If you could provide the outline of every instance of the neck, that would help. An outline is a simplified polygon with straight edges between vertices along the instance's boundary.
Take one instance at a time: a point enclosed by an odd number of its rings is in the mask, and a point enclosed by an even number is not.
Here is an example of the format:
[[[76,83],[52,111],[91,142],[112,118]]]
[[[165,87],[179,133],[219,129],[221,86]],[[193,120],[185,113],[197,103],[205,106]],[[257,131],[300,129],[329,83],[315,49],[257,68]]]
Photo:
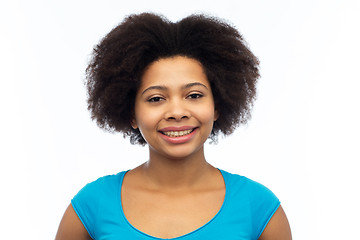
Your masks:
[[[207,174],[211,173],[215,169],[211,165],[206,162],[203,149],[201,149],[197,154],[190,157],[182,158],[177,158],[173,159],[162,156],[150,150],[150,156],[149,160],[140,167],[144,175],[148,179],[148,183],[154,188],[171,189],[178,190],[182,188],[192,188],[198,186]]]

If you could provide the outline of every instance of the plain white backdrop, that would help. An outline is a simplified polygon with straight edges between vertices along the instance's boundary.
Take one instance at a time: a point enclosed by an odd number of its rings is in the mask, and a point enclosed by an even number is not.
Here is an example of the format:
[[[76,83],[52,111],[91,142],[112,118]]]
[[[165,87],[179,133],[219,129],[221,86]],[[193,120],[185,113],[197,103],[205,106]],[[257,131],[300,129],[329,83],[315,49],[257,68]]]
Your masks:
[[[86,94],[84,84],[84,71],[93,47],[107,33],[127,15],[147,11],[163,14],[175,22],[192,13],[205,13],[227,19],[243,34],[251,49],[261,62],[261,77],[258,87],[258,97],[253,110],[253,117],[247,126],[242,126],[231,136],[220,140],[218,145],[206,144],[206,155],[209,162],[219,168],[246,176],[262,183],[271,189],[280,199],[290,221],[294,239],[357,239],[360,210],[359,177],[360,93],[359,57],[360,53],[360,5],[359,1],[306,0],[302,1],[261,0],[255,1],[224,0],[220,1],[165,1],[161,0],[145,1],[117,1],[113,0],[95,1],[45,1],[5,0],[0,3],[0,178],[0,239],[53,239],[64,211],[73,196],[87,183],[101,176],[132,168],[147,160],[147,148],[132,145],[119,134],[111,134],[100,130],[90,118],[86,104]]]

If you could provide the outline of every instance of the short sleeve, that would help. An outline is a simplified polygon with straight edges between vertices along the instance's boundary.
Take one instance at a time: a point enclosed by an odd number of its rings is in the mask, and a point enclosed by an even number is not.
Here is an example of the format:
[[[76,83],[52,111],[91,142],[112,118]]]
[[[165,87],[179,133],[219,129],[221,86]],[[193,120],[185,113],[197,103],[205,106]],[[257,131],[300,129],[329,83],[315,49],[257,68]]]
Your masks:
[[[98,213],[99,205],[99,201],[98,194],[101,189],[100,179],[96,180],[96,181],[89,183],[84,187],[75,195],[71,201],[72,206],[92,239],[95,239],[94,228]]]
[[[273,215],[276,211],[280,205],[280,201],[273,192],[263,185],[250,179],[246,179],[248,180],[247,186],[249,189],[249,195],[251,206],[251,211],[253,227],[255,231],[255,239],[258,239],[264,230]]]

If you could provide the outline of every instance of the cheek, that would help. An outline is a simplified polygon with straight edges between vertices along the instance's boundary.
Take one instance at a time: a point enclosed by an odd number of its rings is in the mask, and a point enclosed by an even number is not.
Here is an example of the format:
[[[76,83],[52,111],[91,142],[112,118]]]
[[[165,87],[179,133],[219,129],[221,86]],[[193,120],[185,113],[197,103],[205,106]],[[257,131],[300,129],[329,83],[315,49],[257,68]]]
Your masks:
[[[200,122],[201,122],[202,128],[202,132],[204,139],[204,140],[208,138],[212,132],[215,119],[214,118],[214,110],[211,109],[211,106],[209,106],[207,110],[198,111],[197,113],[197,117]]]
[[[214,106],[212,105],[208,105],[208,106],[200,108],[196,111],[196,115],[200,121],[204,123],[208,123],[212,125],[215,120],[215,113]]]
[[[154,124],[155,120],[153,120],[151,114],[148,114],[143,112],[139,115],[136,115],[136,121],[138,129],[145,140],[148,143],[151,138],[152,134],[155,128],[156,130],[156,125]]]
[[[152,129],[156,128],[156,125],[159,120],[159,113],[156,111],[150,110],[146,108],[142,108],[141,106],[137,106],[135,110],[135,116],[136,122],[141,132],[143,132],[147,130],[148,129]]]

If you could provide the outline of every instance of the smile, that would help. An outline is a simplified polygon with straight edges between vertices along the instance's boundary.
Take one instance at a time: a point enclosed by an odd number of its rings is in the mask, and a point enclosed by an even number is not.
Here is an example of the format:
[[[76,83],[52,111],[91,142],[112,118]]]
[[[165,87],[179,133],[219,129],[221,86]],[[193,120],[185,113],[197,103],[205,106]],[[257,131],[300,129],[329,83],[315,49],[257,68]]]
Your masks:
[[[198,127],[190,126],[182,126],[180,127],[169,127],[161,129],[159,132],[161,135],[162,139],[164,139],[167,143],[172,144],[183,144],[188,142],[195,137],[198,131]]]
[[[161,132],[165,135],[169,137],[179,137],[187,135],[191,133],[194,129],[189,129],[191,130],[175,131],[169,131]]]

